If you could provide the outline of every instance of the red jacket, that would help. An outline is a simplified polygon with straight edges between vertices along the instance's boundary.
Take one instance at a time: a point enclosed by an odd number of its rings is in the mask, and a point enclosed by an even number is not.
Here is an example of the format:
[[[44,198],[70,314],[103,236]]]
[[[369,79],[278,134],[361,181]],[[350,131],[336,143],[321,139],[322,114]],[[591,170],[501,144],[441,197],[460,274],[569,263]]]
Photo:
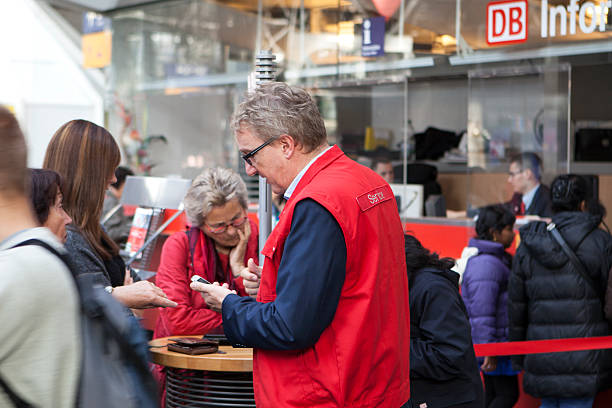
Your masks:
[[[311,198],[326,208],[341,226],[347,249],[346,277],[333,321],[324,331],[314,346],[304,350],[286,351],[254,350],[254,376],[255,396],[258,407],[399,407],[409,399],[409,308],[403,232],[394,197],[388,184],[372,171],[346,157],[338,147],[334,146],[316,161],[306,172],[283,211],[278,224],[267,241],[262,253],[266,256],[258,298],[262,302],[274,302],[277,273],[281,260],[285,240],[290,232],[293,210],[300,200]]]
[[[188,235],[184,232],[177,232],[168,238],[163,247],[159,269],[156,278],[156,284],[164,291],[168,298],[178,303],[176,308],[161,308],[153,336],[155,338],[164,337],[174,335],[204,334],[213,328],[220,326],[222,322],[221,314],[208,309],[200,293],[192,290],[190,286],[190,279],[193,275],[197,274],[211,281],[215,280],[215,273],[212,267],[215,249],[210,238],[195,243],[193,264],[196,270],[193,271],[190,254],[190,245]],[[248,242],[245,257],[245,265],[248,258],[253,258],[257,263],[258,232],[257,225],[249,219],[252,231]],[[225,282],[233,283],[239,294],[245,295],[241,278],[234,279],[228,269]]]

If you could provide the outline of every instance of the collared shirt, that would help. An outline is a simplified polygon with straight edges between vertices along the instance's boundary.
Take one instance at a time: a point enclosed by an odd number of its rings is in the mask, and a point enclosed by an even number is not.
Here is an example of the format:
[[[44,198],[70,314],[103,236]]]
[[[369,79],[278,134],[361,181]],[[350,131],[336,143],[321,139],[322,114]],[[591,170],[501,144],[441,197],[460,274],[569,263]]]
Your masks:
[[[288,200],[297,186],[299,182],[310,166],[327,151],[333,147],[329,145],[327,148],[311,160],[298,174],[291,183],[287,189],[284,194],[284,198]]]
[[[523,194],[522,199],[524,206],[526,212],[529,208],[540,185],[539,183],[538,185],[525,194]]]

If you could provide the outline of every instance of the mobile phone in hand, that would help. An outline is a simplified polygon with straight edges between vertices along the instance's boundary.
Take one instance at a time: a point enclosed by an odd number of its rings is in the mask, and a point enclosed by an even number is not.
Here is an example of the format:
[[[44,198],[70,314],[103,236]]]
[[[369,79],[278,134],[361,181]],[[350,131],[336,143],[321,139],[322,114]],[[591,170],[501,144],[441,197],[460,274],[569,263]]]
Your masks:
[[[206,284],[211,284],[210,282],[203,278],[198,275],[194,275],[191,277],[191,281],[194,282],[198,282]]]

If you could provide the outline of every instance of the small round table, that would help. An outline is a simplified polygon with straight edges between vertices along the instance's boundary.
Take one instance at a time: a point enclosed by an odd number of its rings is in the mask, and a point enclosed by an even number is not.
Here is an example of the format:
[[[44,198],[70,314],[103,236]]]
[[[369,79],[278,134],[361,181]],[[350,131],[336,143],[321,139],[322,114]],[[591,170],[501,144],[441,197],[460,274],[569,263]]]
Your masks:
[[[252,348],[234,348],[230,346],[220,346],[217,353],[197,355],[191,355],[168,351],[166,346],[171,338],[186,337],[202,337],[200,336],[174,336],[155,339],[149,342],[152,361],[157,364],[167,367],[166,374],[166,407],[212,407],[255,408],[252,374]]]

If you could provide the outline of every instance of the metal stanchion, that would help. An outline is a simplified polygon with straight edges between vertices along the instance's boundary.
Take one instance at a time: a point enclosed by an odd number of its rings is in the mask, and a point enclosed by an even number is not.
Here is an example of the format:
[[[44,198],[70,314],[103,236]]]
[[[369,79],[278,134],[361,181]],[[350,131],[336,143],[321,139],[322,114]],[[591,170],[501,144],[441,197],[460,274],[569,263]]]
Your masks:
[[[259,176],[259,207],[258,211],[259,223],[259,249],[261,252],[272,229],[272,200],[271,189],[265,178]],[[275,80],[276,56],[269,51],[262,51],[256,55],[255,83],[250,85],[255,87],[268,82],[272,82]],[[260,251],[259,258],[259,265],[263,267],[264,257]]]

